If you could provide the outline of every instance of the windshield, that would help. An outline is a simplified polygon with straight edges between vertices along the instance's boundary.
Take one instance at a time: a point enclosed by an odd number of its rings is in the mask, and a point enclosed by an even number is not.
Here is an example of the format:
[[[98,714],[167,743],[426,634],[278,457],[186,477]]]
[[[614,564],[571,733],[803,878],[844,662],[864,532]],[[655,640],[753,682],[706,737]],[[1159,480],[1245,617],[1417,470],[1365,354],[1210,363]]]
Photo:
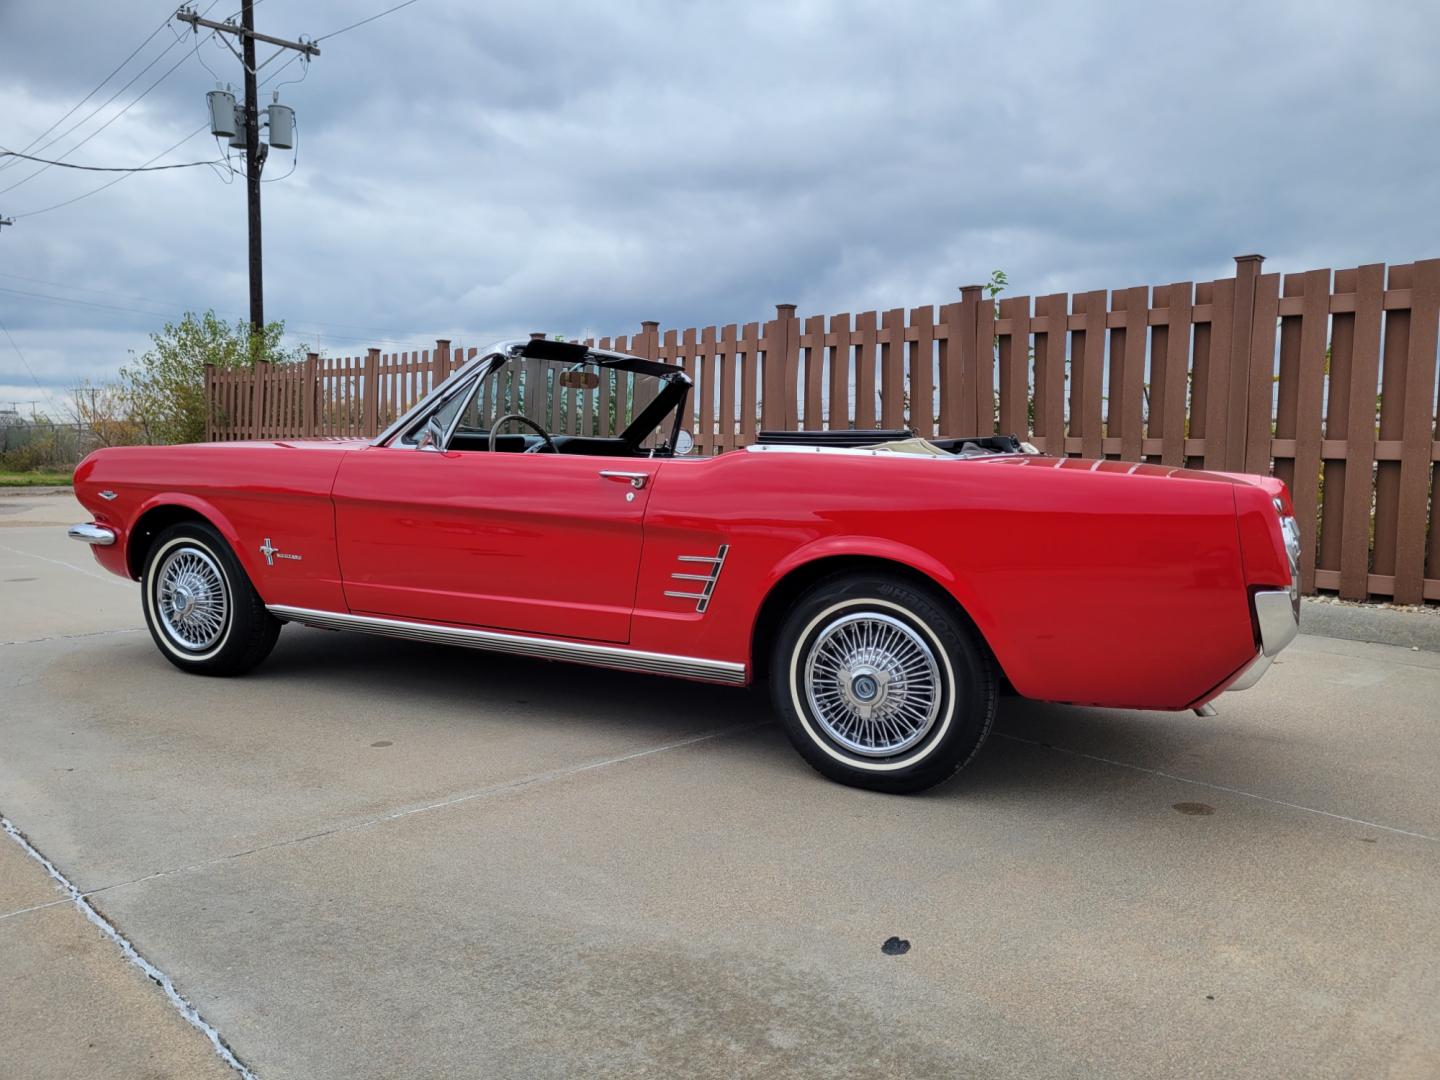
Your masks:
[[[634,426],[666,385],[665,379],[643,373],[622,371],[593,362],[566,364],[529,358],[499,359],[481,379],[461,415],[457,433],[487,433],[500,417],[516,413],[538,423],[551,434],[601,437],[618,436]],[[636,439],[636,444],[646,449],[666,444],[670,435],[668,420],[673,416],[673,409],[656,418],[652,429]],[[512,425],[505,430],[524,431],[523,425]]]
[[[546,343],[558,354],[527,355],[519,346],[490,354],[440,388],[408,417],[398,439],[400,445],[456,449],[489,449],[493,432],[495,449],[516,452],[547,450],[566,453],[668,454],[672,450],[689,391],[689,381],[681,368],[617,354],[587,352],[583,346],[569,346],[561,353],[558,343]]]

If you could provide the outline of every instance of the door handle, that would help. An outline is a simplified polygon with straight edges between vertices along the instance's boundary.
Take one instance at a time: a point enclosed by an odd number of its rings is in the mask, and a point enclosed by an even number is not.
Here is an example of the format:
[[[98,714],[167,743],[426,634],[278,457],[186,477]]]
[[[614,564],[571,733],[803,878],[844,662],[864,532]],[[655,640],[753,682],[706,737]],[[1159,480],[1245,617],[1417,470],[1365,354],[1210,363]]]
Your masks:
[[[649,478],[649,473],[611,470],[600,470],[599,477],[609,480],[628,483],[637,491],[644,488]]]

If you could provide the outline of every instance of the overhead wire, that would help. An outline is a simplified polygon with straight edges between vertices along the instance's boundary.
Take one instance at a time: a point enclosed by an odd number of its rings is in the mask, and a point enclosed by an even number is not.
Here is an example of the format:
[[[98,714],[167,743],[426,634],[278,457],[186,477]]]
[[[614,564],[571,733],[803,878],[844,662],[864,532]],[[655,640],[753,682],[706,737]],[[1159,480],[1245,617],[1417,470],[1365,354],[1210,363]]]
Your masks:
[[[15,220],[31,217],[68,206],[98,193],[121,182],[134,174],[134,171],[124,173],[93,189],[57,203],[39,209],[13,214]],[[172,152],[209,127],[208,119],[174,144],[158,153],[144,163],[141,168],[147,167]]]
[[[86,171],[131,173],[195,167],[216,164],[214,161],[202,161],[153,166],[121,167],[105,167],[75,164],[56,160],[49,160],[13,151],[0,147],[0,157],[15,157],[60,167]]]
[[[158,78],[128,104],[99,127],[86,136],[60,156],[60,161],[67,157],[93,138],[97,136],[136,105],[141,100],[159,85],[163,82],[189,58],[188,54],[181,56],[179,60],[169,68]],[[1,194],[11,191],[34,179],[48,170],[52,165],[60,162],[54,162],[44,165],[33,173],[10,185],[0,190]],[[46,143],[42,149],[51,145],[58,139]],[[162,58],[172,46],[160,54]],[[152,64],[147,66],[144,70],[149,70],[149,67],[154,65],[155,60]],[[114,96],[105,103],[107,104],[114,100]],[[127,87],[132,84],[126,83]],[[90,116],[96,115],[92,112]],[[157,61],[161,57],[156,57]],[[91,117],[86,117],[87,121]],[[74,130],[73,126],[70,130]]]
[[[0,321],[0,331],[3,331],[12,348],[20,359],[22,365],[39,391],[48,399],[52,406],[56,403],[52,392],[40,383],[23,352],[15,341],[8,328],[4,323]]]
[[[58,203],[35,210],[13,214],[15,220],[45,213],[68,206],[98,193],[121,182],[134,173],[124,173],[100,186]],[[177,142],[143,163],[142,167],[150,165],[172,152],[209,127],[209,121],[207,120]],[[263,86],[272,80],[298,59],[303,54],[295,53],[289,60],[278,68],[258,85]]]
[[[316,38],[312,39],[312,43],[318,43],[323,40],[334,37],[374,21],[384,16],[409,6],[419,0],[404,0],[406,1],[354,23]]]
[[[0,291],[41,301],[135,312],[141,314],[161,314],[178,309],[195,310],[214,305],[196,305],[186,301],[169,301],[139,293],[75,286],[59,282],[0,272],[0,276],[31,284],[130,300],[164,309],[160,311],[147,312],[136,306],[122,307],[86,300],[0,286]],[[296,327],[310,327],[325,331],[331,336],[345,340],[362,341],[367,339],[358,337],[344,338],[340,335],[329,334],[330,329],[367,331],[375,335],[405,335],[406,337],[378,336],[371,339],[381,342],[403,344],[427,333],[419,330],[337,323],[321,320],[305,319],[296,323]]]
[[[22,149],[27,152],[58,127],[98,92],[166,27],[170,25],[173,14],[172,10],[148,36],[90,91],[57,120],[28,143]],[[13,162],[0,163],[0,171],[13,166]]]

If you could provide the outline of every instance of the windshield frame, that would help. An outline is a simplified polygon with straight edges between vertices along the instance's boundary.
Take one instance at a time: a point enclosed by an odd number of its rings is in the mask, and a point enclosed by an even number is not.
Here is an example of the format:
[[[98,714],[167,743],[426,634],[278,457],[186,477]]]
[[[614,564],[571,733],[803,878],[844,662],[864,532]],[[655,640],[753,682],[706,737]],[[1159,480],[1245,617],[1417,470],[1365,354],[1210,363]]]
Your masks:
[[[500,365],[529,358],[566,364],[566,370],[588,367],[647,375],[659,379],[662,385],[653,398],[617,437],[636,450],[646,437],[659,431],[666,416],[674,413],[667,440],[650,452],[652,456],[672,456],[685,420],[692,381],[682,367],[622,353],[596,349],[577,343],[562,342],[540,338],[497,342],[456,370],[372,440],[372,446],[394,445],[409,431],[455,395],[471,395]],[[444,443],[436,449],[445,449],[465,408],[464,404],[444,433]]]

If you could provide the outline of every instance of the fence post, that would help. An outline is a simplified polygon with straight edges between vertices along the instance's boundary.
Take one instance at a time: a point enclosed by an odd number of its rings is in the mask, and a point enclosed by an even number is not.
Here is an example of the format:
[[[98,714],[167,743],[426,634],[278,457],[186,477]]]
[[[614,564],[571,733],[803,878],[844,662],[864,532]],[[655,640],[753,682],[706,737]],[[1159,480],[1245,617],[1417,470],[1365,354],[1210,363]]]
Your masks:
[[[800,325],[796,316],[797,305],[793,303],[777,304],[777,320],[781,323],[784,332],[783,347],[777,373],[781,388],[780,401],[782,406],[783,426],[785,430],[797,430],[799,426],[799,393],[798,389]]]
[[[214,365],[205,362],[203,380],[205,391],[205,425],[204,438],[207,443],[215,441],[216,424],[215,419],[216,407],[215,403],[217,395],[216,390]]]
[[[367,349],[362,404],[362,429],[365,437],[374,437],[379,431],[378,413],[379,395],[379,365],[380,351],[377,347]]]
[[[980,394],[980,344],[978,336],[982,284],[961,285],[959,352],[959,399],[956,411],[961,429],[942,433],[952,436],[972,437],[989,433],[989,424],[982,427],[979,418]],[[984,351],[985,362],[989,362],[991,345],[987,340]]]
[[[1265,256],[1257,254],[1234,256],[1236,267],[1234,304],[1230,357],[1230,377],[1228,392],[1226,444],[1223,457],[1225,470],[1242,472],[1245,467],[1246,449],[1248,442],[1248,404],[1252,358],[1252,335],[1254,326],[1256,286]],[[1207,428],[1207,439],[1212,435]]]
[[[304,437],[314,437],[317,433],[316,405],[319,393],[319,355],[314,352],[308,352],[305,362],[302,381],[302,429]]]
[[[450,371],[450,350],[451,342],[447,339],[437,339],[435,350],[432,356],[432,367],[430,378],[429,390],[433,391],[439,384],[449,377]]]
[[[251,439],[259,439],[262,435],[264,422],[263,417],[265,402],[265,376],[267,361],[258,361],[249,370],[251,385],[251,402],[250,435]]]
[[[1423,604],[1427,548],[1426,504],[1432,487],[1437,341],[1440,336],[1440,258],[1414,263],[1408,361],[1404,386],[1399,485],[1400,497],[1396,534],[1394,602],[1398,604]]]
[[[642,327],[641,342],[635,349],[637,354],[647,359],[658,360],[658,347],[659,339],[658,330],[659,322],[655,320],[642,320]]]

